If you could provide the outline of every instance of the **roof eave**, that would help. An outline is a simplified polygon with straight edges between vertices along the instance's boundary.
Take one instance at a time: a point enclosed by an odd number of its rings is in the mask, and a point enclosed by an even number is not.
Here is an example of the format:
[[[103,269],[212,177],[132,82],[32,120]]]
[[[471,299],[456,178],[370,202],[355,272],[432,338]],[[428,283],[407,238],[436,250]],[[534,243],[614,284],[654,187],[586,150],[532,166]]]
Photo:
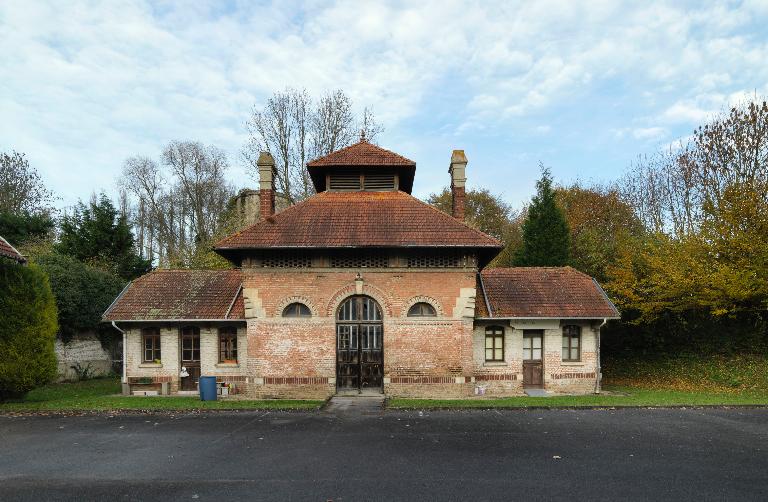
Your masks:
[[[538,316],[534,317],[518,316],[509,316],[487,317],[475,317],[475,320],[487,321],[500,320],[558,320],[562,319],[583,320],[620,319],[620,316],[606,316],[602,315],[586,316],[573,316],[563,315],[561,316]]]
[[[129,323],[133,322],[138,323],[161,323],[159,322],[169,323],[180,322],[178,323],[207,322],[246,322],[246,319],[226,318],[207,318],[203,319],[193,318],[176,319],[170,318],[164,319],[102,319],[102,322],[110,323],[113,322]]]

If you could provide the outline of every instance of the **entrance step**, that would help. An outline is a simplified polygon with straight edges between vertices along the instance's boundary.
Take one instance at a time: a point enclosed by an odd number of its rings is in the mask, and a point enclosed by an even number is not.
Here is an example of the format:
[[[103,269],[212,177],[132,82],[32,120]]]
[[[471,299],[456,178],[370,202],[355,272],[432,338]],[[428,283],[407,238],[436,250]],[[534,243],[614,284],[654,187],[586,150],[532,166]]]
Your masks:
[[[549,397],[550,395],[546,390],[542,389],[535,388],[531,388],[529,389],[525,389],[524,391],[528,396],[533,397]]]
[[[381,393],[376,395],[358,395],[352,396],[338,395],[333,397],[324,407],[323,412],[345,417],[351,417],[371,415],[377,415],[383,410],[384,397]]]

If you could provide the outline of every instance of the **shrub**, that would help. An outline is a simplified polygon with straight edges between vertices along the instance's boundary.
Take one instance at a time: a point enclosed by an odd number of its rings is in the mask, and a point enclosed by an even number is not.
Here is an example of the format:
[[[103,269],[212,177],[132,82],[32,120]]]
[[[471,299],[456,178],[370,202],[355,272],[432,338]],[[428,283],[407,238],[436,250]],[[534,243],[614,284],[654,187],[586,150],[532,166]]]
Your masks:
[[[53,253],[37,257],[35,261],[49,276],[51,287],[55,296],[59,314],[59,334],[62,341],[67,342],[78,333],[90,331],[100,332],[100,317],[125,286],[125,281],[117,276],[85,264],[71,257]]]
[[[48,280],[43,272],[34,265],[25,267],[0,260],[0,352],[0,401],[11,398],[21,397],[29,391],[50,381],[56,374],[57,366],[54,344],[56,332],[58,327],[56,304]]]

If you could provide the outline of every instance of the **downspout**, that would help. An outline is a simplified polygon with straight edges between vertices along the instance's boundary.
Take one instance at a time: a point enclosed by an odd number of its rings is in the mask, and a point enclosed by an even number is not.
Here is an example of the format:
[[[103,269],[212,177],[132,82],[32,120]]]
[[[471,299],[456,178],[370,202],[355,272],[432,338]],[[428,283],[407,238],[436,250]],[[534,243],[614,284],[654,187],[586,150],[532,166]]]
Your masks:
[[[602,376],[601,359],[601,329],[607,322],[607,318],[604,318],[602,323],[596,328],[596,373],[595,390],[595,394],[600,394],[601,390],[601,380]]]
[[[127,333],[116,325],[115,321],[111,321],[111,326],[121,333],[123,337],[122,350],[122,383],[127,384],[126,362],[127,363],[126,359],[127,349],[126,344],[127,346]]]

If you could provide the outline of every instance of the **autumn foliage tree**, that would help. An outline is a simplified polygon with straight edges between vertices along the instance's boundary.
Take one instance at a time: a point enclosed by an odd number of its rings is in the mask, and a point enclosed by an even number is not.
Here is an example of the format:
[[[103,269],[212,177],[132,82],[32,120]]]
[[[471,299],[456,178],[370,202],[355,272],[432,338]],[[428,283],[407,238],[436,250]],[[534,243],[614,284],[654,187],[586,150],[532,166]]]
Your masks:
[[[618,186],[614,185],[603,186],[599,185],[588,186],[581,183],[575,183],[569,186],[562,186],[555,188],[555,197],[565,216],[570,233],[570,265],[602,282],[607,280],[607,268],[615,263],[621,246],[633,238],[644,235],[644,227],[629,204],[622,199]]]
[[[768,304],[768,103],[749,102],[733,108],[728,112],[696,130],[690,142],[677,151],[665,153],[648,162],[638,164],[628,176],[627,195],[651,233],[650,239],[628,245],[612,268],[609,286],[626,306],[639,311],[640,319],[651,321],[668,312],[704,311],[716,316],[764,312]]]
[[[516,212],[501,196],[492,193],[487,189],[473,189],[466,192],[465,207],[465,222],[475,228],[500,240],[506,246],[500,254],[491,264],[491,266],[510,266],[513,252],[521,245],[520,220],[520,213]],[[452,197],[450,189],[446,187],[441,192],[431,194],[426,201],[449,215],[452,210]]]

